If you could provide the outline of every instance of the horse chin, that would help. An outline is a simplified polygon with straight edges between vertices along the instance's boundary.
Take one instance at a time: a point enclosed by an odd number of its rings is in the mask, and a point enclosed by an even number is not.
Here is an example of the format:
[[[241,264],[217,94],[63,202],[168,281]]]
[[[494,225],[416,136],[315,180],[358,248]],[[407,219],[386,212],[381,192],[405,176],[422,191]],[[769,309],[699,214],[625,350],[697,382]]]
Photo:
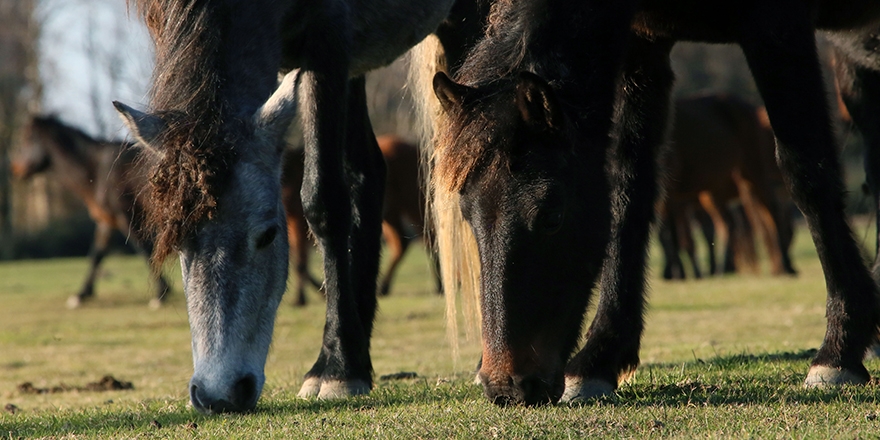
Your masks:
[[[522,376],[509,376],[497,377],[481,371],[478,377],[483,386],[484,394],[491,402],[499,406],[521,405],[528,406],[538,406],[557,403],[562,396],[564,389],[564,379],[561,371],[551,376],[546,376],[537,374]]]

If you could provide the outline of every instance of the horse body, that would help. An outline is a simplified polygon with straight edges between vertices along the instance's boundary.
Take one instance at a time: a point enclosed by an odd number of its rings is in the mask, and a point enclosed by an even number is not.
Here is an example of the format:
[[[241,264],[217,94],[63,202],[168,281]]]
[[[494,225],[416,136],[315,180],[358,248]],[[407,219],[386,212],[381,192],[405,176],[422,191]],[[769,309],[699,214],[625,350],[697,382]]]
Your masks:
[[[872,1],[802,2],[785,0],[758,2],[659,0],[605,2],[495,1],[487,31],[453,81],[440,72],[433,83],[447,119],[440,124],[433,189],[440,200],[457,199],[479,248],[483,349],[480,377],[487,397],[498,403],[574,402],[612,392],[639,363],[638,351],[644,322],[646,250],[658,192],[657,159],[664,141],[673,78],[668,54],[677,39],[740,44],[766,105],[777,139],[777,159],[796,204],[806,217],[826,275],[828,328],[805,383],[811,385],[867,382],[870,377],[861,360],[867,347],[876,340],[879,318],[877,286],[866,269],[843,212],[842,184],[814,38],[816,28],[844,29],[879,22],[880,5]],[[601,286],[598,307],[584,346],[573,357],[586,305],[597,277]]]
[[[78,294],[68,299],[68,307],[76,307],[94,295],[94,286],[100,265],[108,247],[111,233],[114,229],[131,238],[137,250],[149,260],[152,240],[141,231],[143,208],[139,193],[146,182],[143,175],[135,171],[135,164],[138,159],[138,152],[129,144],[110,141],[97,140],[53,117],[34,116],[24,128],[25,138],[22,151],[12,162],[13,175],[21,179],[26,179],[38,173],[46,173],[80,198],[85,204],[96,225],[94,241],[90,254],[90,269],[83,286]],[[169,288],[157,267],[152,270],[153,280],[156,284],[156,295],[150,304],[157,307],[164,298]]]
[[[189,386],[194,408],[207,413],[250,410],[255,406],[264,382],[264,367],[275,315],[287,278],[288,250],[280,185],[282,138],[299,105],[306,147],[304,181],[301,192],[303,212],[323,252],[327,314],[323,346],[299,394],[304,397],[335,397],[368,392],[372,384],[369,342],[376,305],[375,284],[378,273],[384,164],[367,116],[363,71],[389,62],[438,27],[452,7],[453,0],[239,2],[228,0],[135,0],[156,42],[157,56],[150,114],[117,105],[135,134],[153,153],[150,223],[158,234],[156,256],[160,260],[176,250],[180,255],[193,337],[194,373]],[[277,72],[292,70],[279,87]]]
[[[722,95],[708,95],[677,100],[675,104],[675,116],[670,138],[670,151],[667,169],[669,174],[663,228],[671,227],[690,255],[695,275],[699,273],[694,256],[688,216],[691,211],[704,213],[711,218],[712,234],[721,235],[726,260],[732,256],[733,234],[751,240],[751,231],[760,232],[772,262],[771,273],[776,274],[795,273],[788,253],[791,237],[790,200],[774,157],[774,140],[771,128],[766,124],[763,110],[733,97]],[[726,207],[735,200],[741,203],[750,226],[749,230],[728,231],[736,222]],[[664,278],[675,272],[682,274],[677,254],[678,246],[668,250]],[[731,266],[727,260],[723,267],[715,264],[714,251],[710,246],[710,273]]]

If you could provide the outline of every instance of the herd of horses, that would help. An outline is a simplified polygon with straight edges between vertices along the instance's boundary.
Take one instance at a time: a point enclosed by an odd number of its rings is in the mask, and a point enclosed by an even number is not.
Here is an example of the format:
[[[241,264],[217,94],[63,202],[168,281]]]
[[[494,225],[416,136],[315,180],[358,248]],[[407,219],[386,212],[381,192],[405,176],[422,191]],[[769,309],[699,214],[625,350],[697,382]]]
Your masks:
[[[691,222],[698,222],[708,245],[708,274],[721,274],[744,270],[758,271],[754,235],[760,235],[771,263],[770,272],[775,275],[796,274],[789,252],[793,237],[793,205],[774,157],[774,136],[764,109],[728,95],[707,95],[676,100],[666,162],[667,177],[666,196],[658,210],[660,218],[660,239],[665,259],[663,277],[667,279],[684,279],[686,272],[680,256],[681,251],[685,251],[691,264],[690,273],[697,278],[702,276],[691,231]]]
[[[298,116],[305,134],[302,211],[323,255],[327,315],[322,347],[298,394],[303,397],[334,398],[366,393],[373,387],[369,344],[375,312],[386,166],[367,117],[363,75],[413,48],[411,86],[419,100],[429,147],[422,162],[429,170],[433,228],[447,300],[470,295],[480,303],[483,346],[479,375],[487,399],[498,404],[575,403],[612,393],[639,364],[639,346],[644,325],[647,246],[663,185],[662,167],[673,78],[668,55],[677,40],[740,45],[764,102],[776,139],[776,159],[791,197],[805,217],[824,270],[828,295],[826,334],[805,379],[806,386],[868,383],[870,376],[862,361],[868,347],[878,341],[878,285],[863,260],[844,213],[843,187],[814,35],[822,29],[837,49],[837,77],[844,102],[866,141],[867,183],[880,198],[880,112],[880,4],[874,0],[769,0],[761,2],[656,0],[383,0],[334,2],[194,0],[131,0],[144,18],[156,45],[157,57],[149,112],[114,103],[139,143],[146,176],[143,222],[153,239],[152,265],[179,254],[192,336],[194,371],[188,387],[193,407],[204,413],[249,411],[255,407],[265,381],[264,366],[288,271],[288,244],[281,183],[284,132]],[[578,348],[586,309],[596,283],[599,303],[585,343]],[[749,216],[773,214],[767,199],[763,210]]]

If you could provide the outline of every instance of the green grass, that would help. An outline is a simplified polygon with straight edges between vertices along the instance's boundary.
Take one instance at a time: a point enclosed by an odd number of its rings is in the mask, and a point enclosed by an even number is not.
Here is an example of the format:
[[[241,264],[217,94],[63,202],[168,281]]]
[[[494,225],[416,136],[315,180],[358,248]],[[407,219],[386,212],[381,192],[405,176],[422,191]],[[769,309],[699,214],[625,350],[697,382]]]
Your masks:
[[[638,372],[613,398],[580,407],[497,408],[485,400],[471,373],[479,354],[479,341],[460,339],[459,358],[454,358],[444,330],[443,299],[434,295],[423,250],[416,246],[406,258],[390,298],[382,298],[372,345],[377,382],[372,395],[337,401],[297,400],[300,380],[317,355],[325,308],[314,291],[308,309],[294,309],[287,296],[278,316],[274,340],[266,370],[267,384],[255,414],[207,417],[197,414],[189,405],[185,387],[192,370],[188,324],[177,271],[168,269],[177,286],[169,305],[157,311],[146,308],[150,295],[145,264],[136,257],[108,257],[95,300],[79,310],[66,310],[65,299],[79,288],[87,263],[84,259],[0,263],[0,406],[15,404],[16,412],[0,411],[0,438],[485,438],[666,437],[841,438],[874,437],[880,428],[880,389],[875,385],[811,391],[801,386],[812,352],[820,344],[824,331],[824,279],[807,234],[800,228],[794,260],[802,275],[796,278],[777,278],[766,275],[729,277],[669,284],[652,275],[650,306]],[[82,386],[108,375],[134,383],[135,390],[103,392],[75,391],[51,394],[23,394],[16,387],[26,381],[37,387]],[[417,379],[382,381],[378,376],[403,371],[418,372]],[[653,273],[658,274],[659,252],[652,251]],[[871,359],[867,367],[876,375],[880,362]]]

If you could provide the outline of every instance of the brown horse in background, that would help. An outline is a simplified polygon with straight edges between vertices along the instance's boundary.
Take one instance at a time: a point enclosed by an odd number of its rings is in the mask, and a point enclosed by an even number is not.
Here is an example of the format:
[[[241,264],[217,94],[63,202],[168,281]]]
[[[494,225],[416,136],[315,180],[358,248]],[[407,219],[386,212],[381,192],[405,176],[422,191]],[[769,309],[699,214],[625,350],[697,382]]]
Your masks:
[[[425,231],[425,203],[424,188],[419,178],[419,148],[394,135],[384,135],[376,138],[386,163],[387,172],[383,210],[383,236],[390,252],[390,261],[387,270],[381,280],[379,294],[388,295],[391,283],[398,266],[413,239]],[[286,152],[283,160],[282,183],[282,198],[286,213],[291,253],[297,276],[295,305],[302,306],[306,304],[305,284],[309,283],[318,290],[322,283],[308,272],[308,226],[304,218],[300,193],[303,177],[303,149],[293,149]],[[435,254],[431,251],[435,279],[437,283],[437,292],[441,290]]]
[[[774,157],[775,141],[765,110],[725,94],[680,99],[675,104],[676,115],[671,136],[671,145],[668,162],[669,176],[667,201],[662,209],[661,241],[666,259],[663,276],[667,279],[685,278],[679,253],[683,249],[689,255],[695,277],[700,277],[690,225],[691,216],[698,220],[709,245],[709,273],[730,272],[733,268],[742,269],[743,263],[750,264],[757,270],[752,233],[760,233],[771,262],[771,272],[775,275],[797,273],[792,265],[789,250],[793,234],[791,197],[785,187]],[[716,265],[716,242],[722,242],[724,265]],[[741,202],[742,214],[729,206]]]
[[[53,116],[33,116],[24,128],[24,140],[20,153],[12,162],[12,172],[18,179],[27,179],[38,173],[45,173],[52,179],[57,181],[83,201],[96,225],[93,246],[90,252],[90,269],[83,286],[78,294],[70,297],[67,303],[70,308],[78,307],[82,302],[94,296],[94,286],[100,264],[106,254],[113,229],[120,231],[148,261],[152,250],[152,239],[142,232],[143,211],[139,194],[146,185],[146,179],[142,174],[134,172],[139,152],[128,143],[95,139],[78,129],[65,124]],[[150,303],[151,307],[159,306],[170,289],[157,267],[151,266],[151,273],[155,286],[155,296]]]

